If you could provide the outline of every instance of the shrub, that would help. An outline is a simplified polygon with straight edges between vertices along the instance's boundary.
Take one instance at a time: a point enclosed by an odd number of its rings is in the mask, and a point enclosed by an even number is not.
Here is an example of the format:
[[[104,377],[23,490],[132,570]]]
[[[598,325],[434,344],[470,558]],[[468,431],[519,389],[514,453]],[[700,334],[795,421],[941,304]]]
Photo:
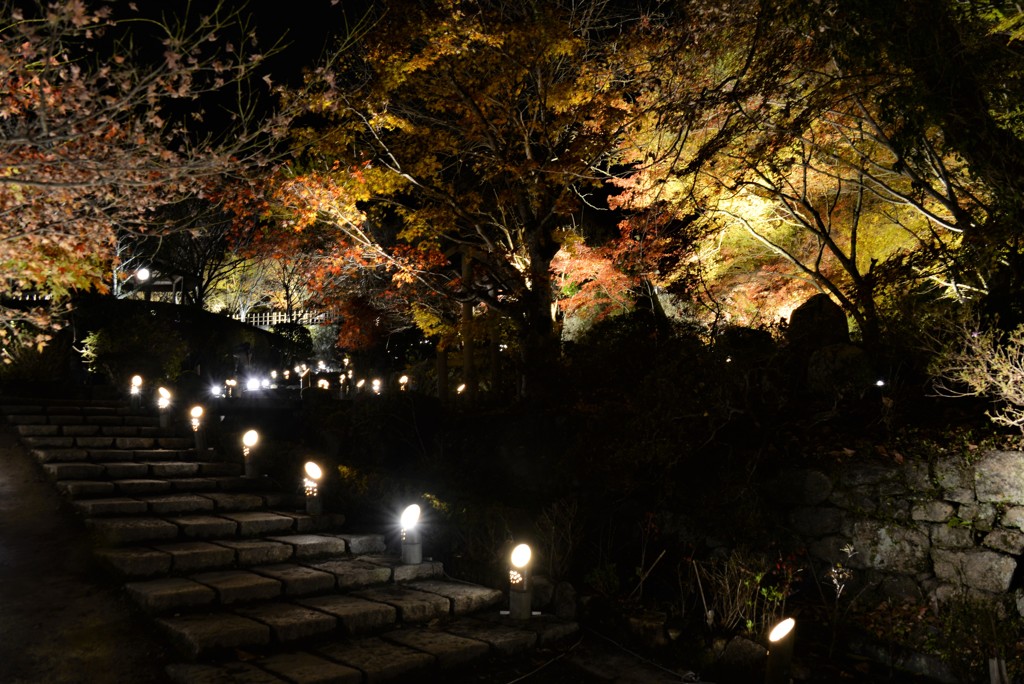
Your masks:
[[[149,378],[160,378],[172,381],[178,377],[188,352],[186,342],[167,320],[145,313],[139,313],[126,318],[117,324],[109,323],[85,336],[82,356],[90,371],[104,374],[115,386],[127,386],[129,377],[137,373]]]

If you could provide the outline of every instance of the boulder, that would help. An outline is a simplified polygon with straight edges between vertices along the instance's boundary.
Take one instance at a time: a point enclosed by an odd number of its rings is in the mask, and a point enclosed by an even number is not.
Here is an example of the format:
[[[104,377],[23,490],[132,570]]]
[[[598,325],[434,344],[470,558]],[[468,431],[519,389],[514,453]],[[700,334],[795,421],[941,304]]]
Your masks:
[[[1024,505],[1024,452],[1014,451],[992,451],[985,454],[975,465],[975,487],[978,501],[1014,505]]]
[[[846,315],[840,307],[826,294],[817,294],[812,297],[795,309],[790,316],[787,332],[787,339],[792,347],[810,351],[829,345],[849,343],[849,330]]]

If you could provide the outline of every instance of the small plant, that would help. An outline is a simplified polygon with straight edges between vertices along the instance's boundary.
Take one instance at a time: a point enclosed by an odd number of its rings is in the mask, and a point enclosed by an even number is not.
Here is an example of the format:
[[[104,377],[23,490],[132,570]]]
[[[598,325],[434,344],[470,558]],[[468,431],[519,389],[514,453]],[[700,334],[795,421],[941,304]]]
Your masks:
[[[828,610],[831,635],[829,653],[831,655],[836,643],[840,623],[841,623],[852,605],[853,601],[849,601],[844,609],[841,599],[854,575],[853,570],[837,561],[824,573],[829,581],[835,598],[830,601],[826,600]],[[843,546],[840,550],[846,557],[847,563],[857,552],[851,543]]]

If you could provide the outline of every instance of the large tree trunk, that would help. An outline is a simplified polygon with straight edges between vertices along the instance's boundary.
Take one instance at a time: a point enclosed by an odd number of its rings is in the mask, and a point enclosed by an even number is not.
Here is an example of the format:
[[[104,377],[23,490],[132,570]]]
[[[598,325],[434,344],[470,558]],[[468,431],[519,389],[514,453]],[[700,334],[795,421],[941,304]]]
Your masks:
[[[530,246],[530,289],[523,296],[523,317],[520,329],[521,356],[523,365],[520,392],[521,398],[533,400],[546,398],[558,384],[559,372],[560,341],[557,334],[552,307],[553,295],[550,270],[551,261],[559,248],[546,231],[535,231]]]

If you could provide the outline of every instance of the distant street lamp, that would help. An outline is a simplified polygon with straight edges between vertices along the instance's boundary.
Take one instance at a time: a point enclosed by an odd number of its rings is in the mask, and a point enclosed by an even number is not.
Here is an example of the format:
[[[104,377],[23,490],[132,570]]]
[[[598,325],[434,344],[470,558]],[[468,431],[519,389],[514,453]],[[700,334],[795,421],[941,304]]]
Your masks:
[[[532,614],[532,585],[529,580],[529,571],[532,554],[530,546],[526,544],[519,544],[513,550],[510,557],[509,584],[509,616],[513,619],[519,620],[528,619]]]
[[[419,505],[413,504],[405,508],[400,518],[401,532],[401,563],[414,565],[422,563],[422,546],[417,529],[421,510]]]
[[[255,466],[251,454],[251,449],[258,443],[259,437],[257,430],[249,430],[242,436],[244,471],[244,476],[248,478],[252,478],[256,476]]]

